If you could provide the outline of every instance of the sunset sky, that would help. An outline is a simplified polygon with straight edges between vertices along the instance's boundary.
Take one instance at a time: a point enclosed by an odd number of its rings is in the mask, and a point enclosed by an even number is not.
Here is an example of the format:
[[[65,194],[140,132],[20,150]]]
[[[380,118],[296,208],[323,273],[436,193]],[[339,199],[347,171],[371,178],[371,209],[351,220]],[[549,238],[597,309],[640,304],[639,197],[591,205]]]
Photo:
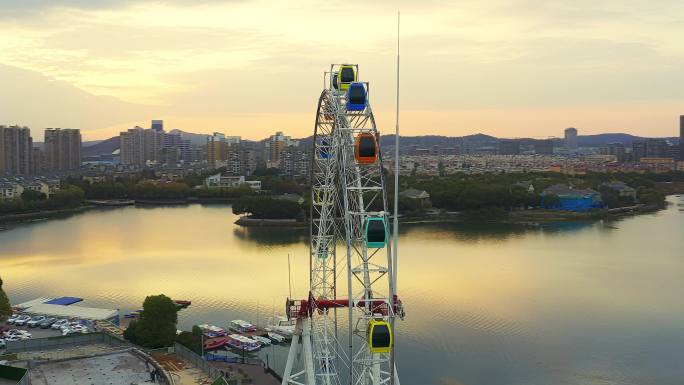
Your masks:
[[[684,113],[684,3],[680,0],[587,0],[393,1],[269,1],[169,0],[165,1],[101,0],[0,0],[0,124],[30,125],[35,140],[41,141],[43,127],[80,127],[86,140],[107,138],[135,125],[149,126],[149,119],[165,119],[166,128],[208,133],[216,131],[258,140],[278,130],[296,137],[310,136],[323,73],[331,63],[359,63],[361,80],[370,81],[372,105],[382,133],[394,130],[396,10],[402,11],[402,133],[408,135],[435,134],[456,136],[480,132],[503,137],[561,137],[563,128],[575,125],[581,133],[625,132],[646,136],[675,136],[678,132],[678,116]]]

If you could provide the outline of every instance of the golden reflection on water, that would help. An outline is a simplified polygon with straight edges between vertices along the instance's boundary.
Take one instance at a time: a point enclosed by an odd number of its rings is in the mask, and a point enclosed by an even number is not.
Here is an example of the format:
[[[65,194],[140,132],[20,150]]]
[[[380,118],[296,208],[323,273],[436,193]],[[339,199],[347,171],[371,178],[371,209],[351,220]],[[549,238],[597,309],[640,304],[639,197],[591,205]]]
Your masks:
[[[403,226],[400,242],[399,290],[409,318],[400,325],[402,345],[439,363],[434,379],[450,375],[450,363],[463,360],[458,379],[477,378],[477,362],[498,362],[503,367],[543,362],[540,377],[555,380],[561,371],[571,377],[587,368],[560,368],[566,361],[591,356],[602,362],[599,372],[610,377],[612,372],[649,371],[642,356],[632,365],[605,359],[625,348],[625,358],[651,341],[646,332],[653,323],[664,333],[673,333],[673,338],[684,338],[680,326],[684,321],[679,295],[684,291],[684,237],[684,214],[673,205],[668,211],[608,223],[548,225],[538,228],[504,225]],[[181,313],[181,323],[223,322],[236,317],[254,318],[258,302],[262,314],[281,309],[288,292],[288,253],[291,257],[295,297],[305,298],[308,287],[307,230],[242,228],[233,224],[236,219],[229,207],[192,205],[185,207],[128,208],[91,211],[68,218],[22,225],[0,233],[0,273],[13,303],[41,296],[71,295],[85,297],[88,304],[131,310],[139,307],[145,296],[162,292],[174,298],[192,300],[194,305]],[[594,341],[602,341],[593,353],[581,351]],[[656,360],[662,344],[650,346]],[[507,376],[486,378],[505,383]],[[346,293],[345,276],[338,291]]]

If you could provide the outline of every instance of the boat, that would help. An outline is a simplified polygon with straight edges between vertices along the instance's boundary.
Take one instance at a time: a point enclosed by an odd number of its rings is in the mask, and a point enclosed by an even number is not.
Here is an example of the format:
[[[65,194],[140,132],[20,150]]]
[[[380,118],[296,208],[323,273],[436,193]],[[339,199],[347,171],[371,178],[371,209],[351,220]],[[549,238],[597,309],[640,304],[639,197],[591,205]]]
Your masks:
[[[257,330],[256,326],[248,322],[241,320],[232,320],[231,323],[230,329],[239,333],[246,333],[253,332]]]
[[[204,335],[208,337],[209,338],[224,337],[228,334],[226,330],[216,326],[207,324],[202,324],[197,326],[203,331]]]
[[[247,352],[253,352],[258,350],[261,348],[261,344],[257,341],[248,337],[243,336],[238,334],[231,334],[226,338],[227,340],[225,345],[234,349],[243,350]]]
[[[228,338],[226,337],[221,337],[217,338],[214,338],[209,340],[205,340],[204,343],[204,350],[213,350],[218,349],[224,346],[228,343]]]
[[[182,308],[186,308],[190,306],[191,305],[191,301],[187,300],[173,300],[174,304],[176,304],[177,307]]]
[[[261,336],[255,336],[257,335],[250,337],[253,339],[265,346],[271,345],[272,341],[269,338]]]
[[[267,334],[269,339],[270,339],[275,343],[282,343],[286,340],[285,337],[274,332],[268,332]]]
[[[276,323],[271,319],[269,320],[269,324],[265,327],[265,331],[274,332],[278,334],[287,338],[291,338],[294,333],[295,326],[293,322],[284,317],[278,317]]]

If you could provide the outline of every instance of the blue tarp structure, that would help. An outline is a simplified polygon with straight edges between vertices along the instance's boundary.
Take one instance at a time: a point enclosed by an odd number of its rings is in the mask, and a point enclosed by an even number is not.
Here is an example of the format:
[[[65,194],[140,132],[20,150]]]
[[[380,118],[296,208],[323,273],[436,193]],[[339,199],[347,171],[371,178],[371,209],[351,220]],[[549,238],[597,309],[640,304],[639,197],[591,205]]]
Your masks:
[[[60,305],[65,305],[65,306],[77,303],[83,301],[83,299],[82,298],[72,297],[60,297],[43,303],[47,304]]]

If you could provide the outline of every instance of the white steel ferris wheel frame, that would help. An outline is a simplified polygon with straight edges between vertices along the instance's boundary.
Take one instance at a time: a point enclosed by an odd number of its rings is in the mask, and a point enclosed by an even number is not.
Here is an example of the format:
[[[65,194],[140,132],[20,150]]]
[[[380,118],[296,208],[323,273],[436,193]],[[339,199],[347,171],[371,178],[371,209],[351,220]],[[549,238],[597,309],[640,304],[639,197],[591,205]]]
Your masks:
[[[332,65],[330,72],[325,73],[324,89],[319,99],[313,143],[311,175],[310,254],[310,292],[309,299],[298,301],[288,299],[287,307],[288,317],[297,319],[297,323],[283,378],[282,384],[335,385],[346,383],[356,385],[400,384],[394,363],[394,353],[372,353],[367,338],[367,326],[371,320],[386,320],[394,330],[395,316],[403,316],[403,310],[395,292],[392,268],[391,237],[388,230],[384,248],[367,248],[365,224],[368,217],[383,218],[387,226],[389,219],[383,178],[382,157],[372,164],[358,164],[355,157],[355,139],[358,134],[370,133],[380,140],[370,104],[362,111],[347,111],[346,92],[333,88],[333,75],[341,65]],[[337,307],[348,307],[347,326],[348,340],[346,346],[338,338]],[[338,299],[337,279],[343,271],[347,273],[347,299]],[[344,257],[337,261],[337,246],[345,250]],[[368,99],[369,85],[365,83]],[[357,76],[359,66],[354,66]]]

